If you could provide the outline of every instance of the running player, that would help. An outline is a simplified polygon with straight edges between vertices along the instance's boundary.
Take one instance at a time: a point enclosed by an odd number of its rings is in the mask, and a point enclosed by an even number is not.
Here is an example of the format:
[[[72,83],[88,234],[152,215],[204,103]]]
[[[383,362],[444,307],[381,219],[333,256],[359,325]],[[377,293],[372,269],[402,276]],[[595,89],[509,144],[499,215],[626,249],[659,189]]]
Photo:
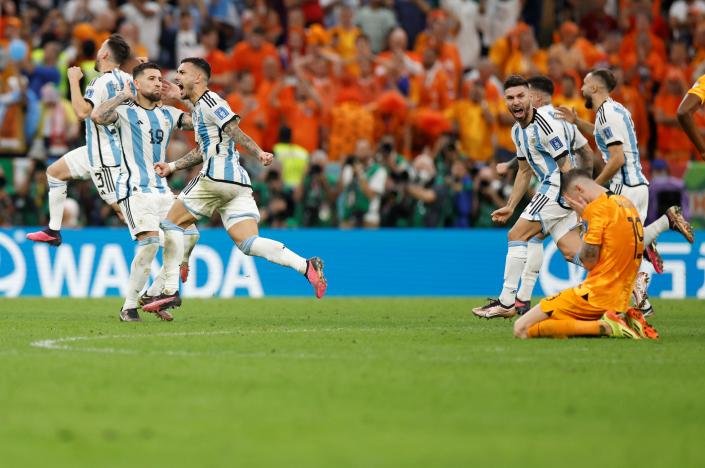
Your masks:
[[[613,193],[624,195],[634,204],[642,220],[646,218],[649,197],[648,182],[641,169],[640,157],[634,125],[629,111],[621,104],[611,99],[609,95],[616,85],[616,80],[612,72],[606,69],[598,69],[586,75],[582,89],[587,109],[597,108],[595,124],[579,119],[575,110],[560,107],[557,116],[577,125],[582,132],[594,134],[596,142],[606,164],[595,180],[598,185],[608,186]],[[691,244],[694,240],[692,226],[684,219],[680,207],[674,206],[668,209],[665,214],[644,228],[646,253],[656,272],[663,273],[663,261],[655,248],[655,241],[660,234],[670,229],[680,232]],[[635,286],[635,300],[637,307],[647,315],[653,312],[646,293],[650,278],[647,272],[642,271]]]
[[[137,309],[139,292],[143,289],[148,279],[152,263],[159,247],[159,224],[165,218],[175,198],[164,179],[155,173],[154,163],[166,161],[166,150],[174,129],[193,130],[191,116],[173,107],[161,105],[163,84],[161,72],[157,64],[149,62],[136,66],[132,73],[138,94],[133,95],[129,89],[125,89],[93,110],[91,117],[96,124],[114,126],[117,130],[120,143],[124,151],[120,172],[116,181],[116,197],[133,238],[139,242],[132,262],[127,295],[119,316],[122,321],[141,321]],[[174,318],[165,310],[155,312],[161,319],[170,321]]]
[[[515,303],[517,288],[526,261],[528,241],[540,233],[550,234],[567,260],[578,262],[577,255],[580,244],[578,233],[571,229],[577,225],[576,215],[570,208],[561,204],[560,195],[561,172],[570,169],[570,146],[562,127],[544,110],[538,110],[532,106],[528,81],[519,75],[512,75],[504,83],[504,102],[516,121],[512,129],[512,137],[516,147],[519,169],[508,203],[492,213],[493,221],[503,224],[510,218],[520,200],[524,197],[533,173],[539,180],[539,189],[508,234],[508,251],[505,264],[504,285],[500,296],[481,307],[473,308],[475,316],[486,318],[504,317],[509,318],[516,314]]]
[[[544,299],[514,324],[514,335],[519,338],[589,336],[608,336],[638,339],[642,338],[657,339],[658,334],[635,309],[628,309],[630,293],[642,260],[644,244],[644,230],[641,224],[638,211],[627,198],[609,192],[592,180],[592,174],[579,169],[573,169],[564,175],[562,189],[565,199],[583,220],[587,220],[587,230],[583,238],[580,254],[581,261],[589,272],[584,282],[575,287],[564,290],[555,296]]]
[[[688,91],[683,98],[679,106],[677,113],[678,120],[683,129],[697,150],[700,157],[705,161],[705,140],[697,127],[694,119],[694,115],[705,103],[705,75],[701,75],[698,79]]]
[[[85,120],[86,134],[86,145],[71,151],[49,166],[46,171],[49,188],[49,224],[46,229],[27,234],[29,240],[48,243],[54,246],[60,245],[62,241],[60,232],[67,192],[67,181],[71,180],[91,178],[101,198],[120,215],[115,194],[115,184],[122,158],[122,152],[114,126],[97,126],[90,117],[92,110],[108,99],[116,96],[119,92],[128,89],[135,93],[134,84],[130,75],[119,68],[130,56],[130,47],[120,35],[112,34],[102,45],[96,55],[96,70],[103,74],[92,81],[82,95],[80,85],[83,74],[80,67],[70,67],[67,72],[70,88],[72,106],[79,119]]]
[[[177,161],[168,164],[160,163],[155,165],[157,174],[165,177],[175,170],[188,168],[203,162],[201,173],[182,191],[161,226],[165,233],[164,264],[165,283],[163,292],[158,299],[142,308],[147,311],[179,306],[181,302],[178,289],[178,263],[182,255],[184,229],[201,217],[209,217],[217,210],[228,233],[244,254],[263,257],[272,262],[292,268],[305,276],[314,287],[316,297],[321,298],[325,293],[327,286],[323,273],[323,261],[317,257],[306,260],[287,248],[282,243],[258,236],[259,212],[253,197],[249,175],[240,165],[237,144],[256,157],[265,167],[271,164],[273,155],[264,151],[238,127],[240,117],[231,110],[226,102],[207,87],[211,72],[209,63],[200,58],[187,58],[181,61],[175,81],[181,90],[181,98],[190,100],[195,107],[192,113],[198,147]]]

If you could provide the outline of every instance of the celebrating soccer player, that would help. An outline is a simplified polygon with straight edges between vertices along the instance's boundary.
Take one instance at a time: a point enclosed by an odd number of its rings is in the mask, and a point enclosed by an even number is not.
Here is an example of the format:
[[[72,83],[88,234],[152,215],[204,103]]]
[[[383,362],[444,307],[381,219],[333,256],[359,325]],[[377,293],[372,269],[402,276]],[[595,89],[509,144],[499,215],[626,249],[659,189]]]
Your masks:
[[[178,264],[183,252],[183,230],[201,217],[209,217],[217,210],[228,233],[243,253],[263,257],[272,262],[292,268],[305,276],[314,288],[316,297],[321,298],[325,293],[327,285],[323,272],[323,261],[317,257],[306,260],[290,250],[281,243],[258,235],[259,212],[253,197],[249,175],[239,163],[238,144],[266,166],[272,163],[273,155],[262,150],[250,137],[243,133],[239,126],[240,117],[232,111],[226,102],[207,87],[211,72],[209,64],[201,58],[187,58],[181,61],[175,82],[181,90],[181,98],[186,98],[195,106],[192,113],[198,147],[177,161],[168,164],[158,163],[155,167],[158,174],[165,177],[175,170],[188,168],[203,163],[202,171],[181,193],[161,225],[165,233],[164,262],[165,283],[163,292],[156,300],[144,306],[144,310],[151,311],[181,305],[178,287]]]

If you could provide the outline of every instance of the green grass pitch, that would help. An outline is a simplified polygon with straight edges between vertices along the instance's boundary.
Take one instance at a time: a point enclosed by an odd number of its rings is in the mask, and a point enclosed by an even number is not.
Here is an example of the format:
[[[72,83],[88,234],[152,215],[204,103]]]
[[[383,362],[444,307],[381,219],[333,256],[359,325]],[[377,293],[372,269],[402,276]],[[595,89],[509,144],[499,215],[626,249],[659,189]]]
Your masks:
[[[705,467],[705,308],[702,301],[654,301],[658,312],[653,321],[663,338],[657,342],[597,339],[515,341],[511,336],[511,321],[479,321],[468,312],[478,299],[325,299],[321,301],[285,299],[187,300],[170,324],[143,313],[144,323],[127,325],[116,320],[121,300],[21,299],[0,301],[0,467],[369,467],[626,466]]]

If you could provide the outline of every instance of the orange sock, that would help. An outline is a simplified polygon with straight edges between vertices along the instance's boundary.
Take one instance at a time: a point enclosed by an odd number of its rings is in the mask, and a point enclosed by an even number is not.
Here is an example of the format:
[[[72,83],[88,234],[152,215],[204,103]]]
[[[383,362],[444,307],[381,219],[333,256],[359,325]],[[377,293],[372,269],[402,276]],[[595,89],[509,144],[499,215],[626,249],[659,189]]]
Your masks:
[[[561,320],[548,319],[537,323],[528,329],[528,334],[530,338],[545,337],[553,337],[558,338],[576,336],[599,336],[603,333],[601,333],[599,321],[586,321],[569,319]]]

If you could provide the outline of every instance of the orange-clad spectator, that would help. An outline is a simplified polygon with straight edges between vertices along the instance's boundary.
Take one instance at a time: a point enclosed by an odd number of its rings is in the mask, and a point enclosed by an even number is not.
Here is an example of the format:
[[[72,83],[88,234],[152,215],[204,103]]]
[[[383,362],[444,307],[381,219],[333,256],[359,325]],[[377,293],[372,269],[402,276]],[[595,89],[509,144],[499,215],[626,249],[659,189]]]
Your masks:
[[[406,32],[401,28],[397,27],[392,30],[388,37],[387,42],[388,49],[378,54],[377,59],[378,66],[375,73],[379,76],[384,76],[393,70],[402,76],[408,77],[422,73],[421,56],[414,52],[407,51],[407,46],[408,40]]]
[[[681,70],[687,81],[693,81],[693,66],[689,63],[688,48],[688,44],[684,42],[672,42],[670,46],[670,60],[668,66],[674,68]]]
[[[627,79],[632,85],[637,86],[643,91],[646,98],[651,98],[651,90],[653,82],[658,82],[662,80],[665,72],[665,62],[661,55],[653,49],[653,45],[652,38],[646,34],[641,34],[637,39],[637,45],[634,51],[623,56],[622,65],[625,71],[625,75]]]
[[[295,86],[293,100],[283,100],[279,95],[279,89],[274,91],[270,104],[274,109],[278,110],[284,118],[284,124],[292,129],[292,143],[302,146],[310,152],[320,148],[321,106],[321,100],[316,91],[308,81],[299,77]]]
[[[286,43],[280,46],[278,51],[282,62],[285,66],[287,68],[300,59],[305,56],[307,47],[306,38],[306,31],[302,28],[294,27],[290,27],[288,31],[287,39]]]
[[[521,33],[530,28],[527,24],[519,21],[514,28],[505,36],[495,41],[490,47],[488,54],[489,59],[496,65],[499,70],[503,73],[513,52],[518,46],[518,38]]]
[[[579,36],[580,32],[578,26],[574,23],[570,21],[566,21],[560,26],[559,33],[559,41],[549,48],[549,57],[559,59],[564,69],[573,70],[577,70],[581,72],[585,71],[587,67],[587,62],[582,49],[578,42],[581,38]]]
[[[263,139],[264,143],[263,149],[270,150],[277,141],[281,124],[281,117],[278,109],[272,107],[270,104],[274,98],[280,102],[287,102],[293,99],[293,90],[291,86],[285,86],[284,79],[279,61],[273,57],[266,57],[263,63],[263,79],[256,91],[258,100],[262,105],[265,110],[267,117],[267,125],[264,131]]]
[[[356,79],[356,84],[360,94],[363,104],[370,104],[375,101],[382,91],[382,88],[380,83],[374,75],[374,63],[370,58],[362,57],[358,61],[358,75]]]
[[[450,88],[448,82],[449,79],[444,68],[438,60],[438,55],[436,50],[432,48],[426,48],[423,53],[422,60],[424,71],[420,74],[414,77],[412,82],[410,100],[417,108],[429,108],[441,111],[448,107],[451,101]]]
[[[269,7],[267,0],[256,0],[252,11],[253,17],[248,23],[253,26],[258,25],[262,26],[265,30],[266,40],[271,43],[277,43],[283,32],[278,14],[274,9]],[[247,31],[250,29],[244,26],[242,27]]]
[[[148,57],[148,49],[139,41],[139,33],[136,24],[126,21],[119,26],[118,32],[126,41],[130,47],[130,50],[132,57]]]
[[[683,73],[677,69],[669,69],[661,88],[654,101],[654,116],[657,126],[657,158],[669,161],[686,160],[690,159],[693,147],[679,123],[677,117],[677,110],[687,87]]]
[[[415,46],[415,51],[417,55],[422,56],[425,49],[430,47],[436,49],[438,54],[438,59],[445,69],[449,79],[451,98],[456,96],[463,70],[462,61],[457,47],[450,39],[449,21],[445,12],[441,10],[434,10],[429,15],[427,31],[418,36]]]
[[[254,76],[256,85],[258,85],[263,77],[262,63],[266,57],[277,57],[277,52],[275,47],[270,43],[266,42],[264,29],[260,26],[256,26],[246,35],[246,40],[239,43],[234,47],[230,60],[230,69],[236,72],[249,71]]]
[[[398,91],[386,91],[380,95],[373,106],[374,110],[375,125],[374,130],[374,137],[377,142],[384,135],[393,135],[396,147],[401,149],[402,153],[408,158],[410,157],[410,131],[408,106],[404,97]]]
[[[620,52],[622,40],[622,34],[618,31],[611,31],[605,35],[604,40],[597,46],[600,56],[596,61],[601,64],[601,66],[609,68],[610,67],[621,65],[622,59]]]
[[[481,83],[469,82],[465,89],[466,96],[453,102],[443,114],[450,121],[458,132],[461,151],[472,160],[485,162],[491,160],[494,155],[494,149],[492,141],[492,134],[495,120],[485,98],[484,88]]]
[[[507,161],[514,157],[515,147],[511,135],[511,129],[515,121],[512,115],[509,113],[503,100],[503,93],[502,84],[497,75],[497,67],[491,59],[487,58],[480,60],[477,68],[478,76],[476,80],[478,84],[483,85],[484,91],[485,99],[494,118],[493,139],[493,145],[495,149],[495,158],[499,161]]]
[[[209,87],[213,90],[220,93],[229,88],[233,78],[229,64],[229,60],[226,54],[219,49],[219,33],[216,27],[209,25],[205,25],[201,30],[201,43],[205,53],[203,58],[211,65],[211,78],[209,82]]]
[[[507,76],[514,74],[527,75],[545,74],[547,70],[547,64],[548,54],[543,50],[539,48],[532,28],[526,28],[521,31],[517,38],[517,46],[511,54],[506,64],[504,75]]]
[[[649,36],[651,43],[651,47],[654,53],[658,54],[664,62],[667,58],[667,52],[664,40],[651,30],[651,15],[646,11],[638,11],[634,18],[634,29],[626,35],[623,40],[621,45],[620,54],[625,57],[636,49],[639,43],[643,42],[643,35]]]
[[[361,30],[355,26],[353,22],[354,14],[353,9],[348,5],[342,5],[339,11],[339,24],[331,28],[329,32],[333,48],[344,62],[349,63],[354,62],[357,55],[356,41],[361,32]]]
[[[624,82],[624,74],[621,67],[616,66],[611,69],[615,77],[617,85],[611,94],[613,99],[623,104],[629,111],[632,117],[635,127],[638,142],[641,155],[646,157],[651,133],[649,122],[649,117],[646,105],[646,101],[640,94],[638,89]]]
[[[301,11],[306,24],[321,23],[323,19],[323,10],[321,7],[319,0],[284,0],[284,5],[288,8],[300,8]]]
[[[691,63],[695,66],[697,66],[705,61],[705,22],[700,22],[696,27],[693,36],[693,47],[695,51],[695,54]],[[693,81],[698,77],[688,77]]]
[[[255,93],[255,89],[254,78],[250,72],[244,71],[240,76],[238,90],[229,94],[226,99],[231,109],[241,117],[239,127],[259,145],[264,145],[264,132],[266,128],[268,118],[266,106],[266,102],[261,101]]]
[[[331,126],[329,148],[328,154],[331,161],[337,161],[343,159],[354,152],[356,141],[361,140],[373,141],[374,133],[374,120],[372,112],[366,109],[362,101],[362,97],[358,89],[354,85],[341,89],[336,102],[331,112]]]
[[[606,0],[592,1],[593,7],[581,17],[580,26],[584,33],[587,40],[597,43],[602,41],[607,33],[618,29],[618,22],[615,18],[607,14],[605,8]]]
[[[594,120],[592,112],[585,107],[584,100],[580,95],[578,91],[579,88],[575,79],[571,74],[565,74],[560,81],[560,92],[555,95],[553,100],[556,107],[560,106],[564,106],[568,108],[574,108],[581,119],[591,122]]]

